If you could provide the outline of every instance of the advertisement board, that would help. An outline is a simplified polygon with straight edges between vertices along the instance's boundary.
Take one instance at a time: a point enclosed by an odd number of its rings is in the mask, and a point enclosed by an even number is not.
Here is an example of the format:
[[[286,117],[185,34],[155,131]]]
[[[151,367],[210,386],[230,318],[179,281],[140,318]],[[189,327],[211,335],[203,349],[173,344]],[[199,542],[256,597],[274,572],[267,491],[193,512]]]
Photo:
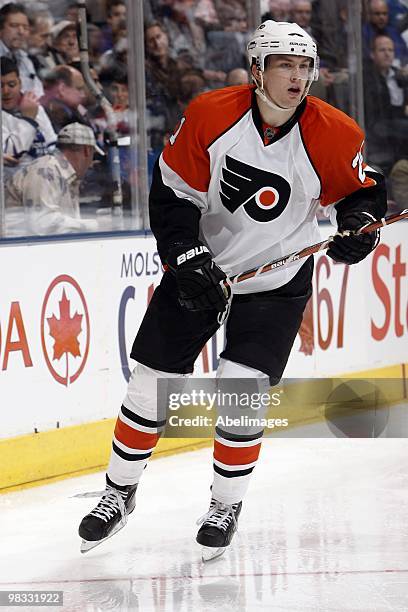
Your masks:
[[[129,357],[131,345],[147,305],[163,273],[153,237],[132,237],[6,246],[0,247],[0,419],[0,438],[6,438],[115,417],[126,389],[126,383],[134,364]],[[406,223],[398,223],[383,230],[381,243],[373,254],[362,263],[350,267],[335,263],[321,252],[315,258],[314,290],[284,375],[299,378],[330,376],[400,365],[402,374],[408,359],[408,301]],[[224,340],[224,333],[221,329],[204,349],[196,364],[197,375],[213,375]],[[323,238],[334,229],[325,225],[322,230]]]

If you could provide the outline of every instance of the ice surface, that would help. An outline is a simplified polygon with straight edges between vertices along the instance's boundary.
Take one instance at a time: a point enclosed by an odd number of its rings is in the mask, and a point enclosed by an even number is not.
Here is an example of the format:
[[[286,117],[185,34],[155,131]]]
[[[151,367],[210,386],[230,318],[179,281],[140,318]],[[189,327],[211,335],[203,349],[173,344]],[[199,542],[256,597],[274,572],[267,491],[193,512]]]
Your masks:
[[[96,500],[72,498],[76,493],[103,489],[103,474],[95,474],[0,496],[1,528],[0,565],[0,589],[64,590],[64,610],[83,612],[112,610],[150,612],[196,612],[258,611],[319,612],[344,611],[379,612],[408,610],[408,446],[406,440],[396,439],[270,439],[265,441],[240,518],[239,530],[229,550],[219,559],[203,565],[199,547],[195,542],[196,519],[207,510],[212,473],[210,448],[161,459],[149,464],[137,493],[136,508],[127,526],[114,537],[85,555],[80,555],[77,528],[81,518],[94,504]]]

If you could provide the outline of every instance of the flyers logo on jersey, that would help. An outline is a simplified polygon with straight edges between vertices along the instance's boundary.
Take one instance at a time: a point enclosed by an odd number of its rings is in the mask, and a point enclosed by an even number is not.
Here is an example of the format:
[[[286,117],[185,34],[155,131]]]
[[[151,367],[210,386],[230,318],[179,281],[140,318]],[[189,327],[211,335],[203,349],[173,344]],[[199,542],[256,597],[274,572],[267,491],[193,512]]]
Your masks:
[[[220,198],[223,204],[230,212],[235,213],[242,205],[246,214],[252,219],[258,222],[269,222],[281,215],[288,203],[291,192],[290,184],[280,175],[259,169],[226,155],[225,165],[222,169],[222,179],[220,179]]]

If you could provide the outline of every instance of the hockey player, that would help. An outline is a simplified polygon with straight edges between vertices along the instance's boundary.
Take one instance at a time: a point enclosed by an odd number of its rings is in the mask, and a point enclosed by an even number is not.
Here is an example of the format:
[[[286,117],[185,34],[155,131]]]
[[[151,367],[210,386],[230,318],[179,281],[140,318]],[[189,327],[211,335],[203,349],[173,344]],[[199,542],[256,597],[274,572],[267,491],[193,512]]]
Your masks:
[[[313,258],[234,285],[232,302],[227,277],[257,266],[319,240],[316,212],[320,203],[339,227],[327,253],[336,261],[353,265],[368,256],[379,237],[372,234],[350,235],[346,230],[357,230],[385,214],[386,196],[383,177],[369,169],[363,162],[363,132],[350,117],[320,100],[307,95],[312,82],[318,78],[318,56],[314,40],[296,24],[267,21],[258,27],[247,47],[254,85],[231,87],[202,94],[191,103],[155,166],[150,196],[150,220],[162,262],[167,269],[151,300],[130,354],[137,362],[116,425],[105,493],[95,509],[82,520],[79,530],[83,552],[93,547],[120,529],[134,508],[136,487],[166,422],[156,415],[156,383],[159,378],[186,376],[193,371],[194,362],[208,339],[216,332],[231,301],[226,327],[226,345],[220,356],[217,378],[253,378],[262,389],[277,384],[282,375],[312,289]],[[244,496],[260,450],[262,430],[247,436],[233,436],[217,427],[214,445],[214,473],[209,511],[203,518],[196,540],[206,548],[206,559],[221,553],[229,544],[235,531]]]

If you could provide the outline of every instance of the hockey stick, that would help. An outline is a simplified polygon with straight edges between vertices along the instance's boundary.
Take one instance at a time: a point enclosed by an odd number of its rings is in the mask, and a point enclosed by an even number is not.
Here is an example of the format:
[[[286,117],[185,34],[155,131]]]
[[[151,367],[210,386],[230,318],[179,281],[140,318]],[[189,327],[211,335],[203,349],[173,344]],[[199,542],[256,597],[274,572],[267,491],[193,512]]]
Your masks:
[[[230,283],[235,284],[259,275],[273,270],[277,268],[281,268],[293,262],[309,256],[314,253],[327,249],[333,237],[331,236],[325,240],[307,247],[283,257],[249,270],[228,278]],[[368,233],[401,220],[408,218],[408,209],[404,209],[401,213],[394,214],[367,225],[354,234]]]

